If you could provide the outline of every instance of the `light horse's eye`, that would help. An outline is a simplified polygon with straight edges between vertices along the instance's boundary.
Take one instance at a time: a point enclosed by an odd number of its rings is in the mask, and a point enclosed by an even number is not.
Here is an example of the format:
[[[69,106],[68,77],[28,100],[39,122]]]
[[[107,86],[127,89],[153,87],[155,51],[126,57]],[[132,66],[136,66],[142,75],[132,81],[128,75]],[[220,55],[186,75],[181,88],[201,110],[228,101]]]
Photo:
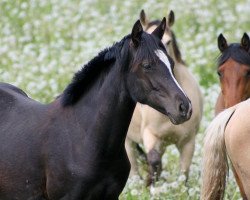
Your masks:
[[[171,44],[171,40],[167,41],[166,45],[169,46]]]

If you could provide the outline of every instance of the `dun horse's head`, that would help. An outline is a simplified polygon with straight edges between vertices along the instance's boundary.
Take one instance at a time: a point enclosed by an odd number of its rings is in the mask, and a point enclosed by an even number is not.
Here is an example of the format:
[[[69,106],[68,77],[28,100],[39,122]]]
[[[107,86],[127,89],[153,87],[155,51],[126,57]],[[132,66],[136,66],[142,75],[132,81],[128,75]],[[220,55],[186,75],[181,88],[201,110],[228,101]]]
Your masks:
[[[173,11],[171,10],[168,15],[167,20],[165,31],[163,36],[162,39],[163,44],[165,45],[169,54],[174,60],[175,61],[184,64],[184,61],[182,60],[181,53],[178,46],[174,32],[172,30],[172,26],[174,25],[175,19],[175,15]],[[149,20],[144,11],[145,10],[141,10],[140,15],[140,20],[144,28],[148,33],[152,33],[157,27],[160,23],[160,20]]]
[[[150,34],[144,32],[139,19],[134,25],[131,36],[131,55],[133,58],[129,68],[129,72],[127,80],[128,89],[134,100],[144,104],[147,104],[162,113],[167,115],[174,124],[178,124],[182,123],[190,118],[192,111],[192,107],[190,101],[176,80],[173,74],[174,62],[168,54],[165,47],[161,41],[166,29],[166,20],[164,17],[163,19],[157,28]]]
[[[224,104],[226,108],[230,107],[240,102],[245,100],[250,97],[250,40],[248,35],[245,32],[240,43],[233,43],[228,45],[226,40],[222,34],[219,35],[218,40],[218,47],[222,54],[219,59],[218,75],[220,80],[222,94],[224,100]]]

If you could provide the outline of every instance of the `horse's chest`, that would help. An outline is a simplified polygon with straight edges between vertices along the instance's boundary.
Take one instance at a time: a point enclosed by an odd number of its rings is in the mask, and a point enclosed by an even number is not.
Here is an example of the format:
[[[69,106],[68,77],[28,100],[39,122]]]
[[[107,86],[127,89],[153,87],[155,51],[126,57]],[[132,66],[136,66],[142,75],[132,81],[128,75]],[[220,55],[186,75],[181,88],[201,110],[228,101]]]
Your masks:
[[[109,161],[110,163],[104,162],[106,163],[97,163],[90,162],[81,167],[71,164],[67,171],[64,171],[64,173],[58,174],[58,179],[54,178],[53,182],[51,189],[51,195],[55,199],[65,199],[69,200],[88,199],[117,199],[123,188],[126,182],[129,172],[129,163],[123,159],[118,161]],[[58,183],[56,180],[65,180],[63,184]],[[55,186],[59,186],[56,188]]]

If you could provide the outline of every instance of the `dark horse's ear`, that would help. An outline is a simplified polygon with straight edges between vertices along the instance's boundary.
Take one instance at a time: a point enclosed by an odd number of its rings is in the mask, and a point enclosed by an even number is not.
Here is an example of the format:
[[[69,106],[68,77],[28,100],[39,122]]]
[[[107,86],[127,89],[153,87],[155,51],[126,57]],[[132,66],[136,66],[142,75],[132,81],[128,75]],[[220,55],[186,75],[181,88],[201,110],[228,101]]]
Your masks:
[[[143,32],[142,24],[141,26],[140,20],[137,20],[133,27],[131,35],[132,39],[132,41],[135,47],[138,47],[140,43],[141,39],[141,36]]]
[[[145,13],[143,9],[142,9],[140,13],[140,19],[141,23],[144,27],[148,25],[148,20]]]
[[[221,52],[223,52],[228,46],[227,42],[223,35],[221,33],[218,37],[218,47]]]
[[[168,16],[168,26],[170,27],[174,24],[175,20],[175,16],[173,11],[171,10]]]
[[[159,38],[161,40],[165,31],[166,27],[166,18],[164,17],[161,22],[159,26],[152,32],[152,34]]]
[[[249,37],[247,33],[244,33],[242,38],[241,41],[241,47],[242,47],[247,51],[249,51],[250,45],[250,41]]]

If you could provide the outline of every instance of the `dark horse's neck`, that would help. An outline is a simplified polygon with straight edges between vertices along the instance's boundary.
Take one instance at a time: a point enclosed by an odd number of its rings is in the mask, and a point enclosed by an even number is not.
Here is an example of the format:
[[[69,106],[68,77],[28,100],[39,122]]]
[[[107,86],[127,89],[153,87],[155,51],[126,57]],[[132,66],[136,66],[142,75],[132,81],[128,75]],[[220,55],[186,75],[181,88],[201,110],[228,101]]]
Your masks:
[[[81,128],[81,132],[78,134],[84,134],[84,146],[89,146],[89,150],[93,149],[95,156],[99,157],[100,156],[115,157],[120,154],[120,151],[124,151],[124,143],[128,127],[135,107],[135,103],[131,98],[126,88],[125,78],[129,63],[129,53],[127,47],[123,48],[124,45],[128,45],[128,41],[125,40],[121,46],[116,48],[116,53],[120,54],[110,63],[106,63],[107,66],[100,66],[103,68],[91,81],[88,86],[84,86],[86,91],[84,93],[73,105],[67,105],[64,109],[72,109],[78,124]]]
[[[110,153],[112,154],[119,153],[119,150],[124,146],[124,142],[129,124],[132,117],[132,115],[135,105],[135,103],[129,98],[120,75],[122,75],[117,73],[118,69],[114,68],[118,66],[113,66],[115,67],[111,68],[108,74],[103,81],[100,76],[99,80],[96,83],[85,96],[83,96],[73,109],[75,110],[78,117],[79,115],[78,121],[87,131],[86,138],[94,138],[95,143],[91,145],[98,145],[98,150],[104,151],[108,154]],[[86,106],[91,105],[91,109],[87,108],[88,112],[86,114]],[[92,120],[87,123],[86,122],[86,117]],[[88,129],[93,130],[89,136]],[[103,147],[105,149],[99,149]]]

